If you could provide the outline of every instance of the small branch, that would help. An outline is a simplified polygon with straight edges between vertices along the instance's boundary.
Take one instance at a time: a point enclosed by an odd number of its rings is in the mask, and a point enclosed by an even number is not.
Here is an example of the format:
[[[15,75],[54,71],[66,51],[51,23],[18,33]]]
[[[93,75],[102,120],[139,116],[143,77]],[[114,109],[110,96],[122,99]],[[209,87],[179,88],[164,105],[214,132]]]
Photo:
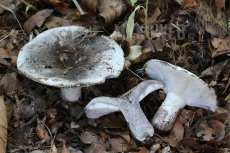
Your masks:
[[[84,13],[79,4],[77,1],[78,0],[72,0],[79,11],[81,15],[84,15]]]
[[[23,0],[20,0],[22,3],[28,6],[33,10],[35,11],[39,11],[37,8],[27,2]]]

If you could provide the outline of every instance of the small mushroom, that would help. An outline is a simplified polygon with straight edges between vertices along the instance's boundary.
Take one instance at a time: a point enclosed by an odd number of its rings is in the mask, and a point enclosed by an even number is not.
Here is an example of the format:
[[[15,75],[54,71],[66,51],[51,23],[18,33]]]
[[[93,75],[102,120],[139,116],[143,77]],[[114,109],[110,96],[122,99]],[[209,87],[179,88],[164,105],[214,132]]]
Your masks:
[[[169,131],[172,127],[176,118],[178,115],[181,109],[185,107],[186,105],[191,106],[199,107],[210,110],[216,113],[217,107],[217,100],[214,90],[208,86],[205,82],[192,73],[182,68],[160,60],[153,59],[149,61],[145,64],[144,69],[148,76],[152,79],[154,79],[164,84],[163,91],[167,94],[165,99],[161,106],[151,121],[154,127],[161,131],[165,132]]]
[[[63,98],[69,101],[77,101],[81,96],[81,87],[89,86],[105,82],[105,78],[113,78],[118,77],[123,69],[124,63],[124,57],[123,52],[119,45],[113,40],[104,36],[97,36],[93,38],[86,38],[89,31],[83,27],[75,26],[66,26],[64,27],[54,28],[46,31],[40,34],[35,38],[24,46],[19,53],[17,61],[17,65],[19,72],[20,72],[29,78],[37,82],[47,85],[61,88],[61,93]]]
[[[144,114],[140,106],[139,102],[147,95],[153,91],[158,89],[163,88],[163,86],[160,82],[153,80],[147,80],[142,82],[138,85],[127,92],[121,96],[117,98],[105,97],[99,97],[92,99],[89,103],[85,108],[85,113],[88,118],[98,118],[102,116],[113,112],[120,111],[122,112],[134,137],[135,138],[141,142],[145,143],[145,141],[152,137],[154,133],[154,130],[152,126]]]

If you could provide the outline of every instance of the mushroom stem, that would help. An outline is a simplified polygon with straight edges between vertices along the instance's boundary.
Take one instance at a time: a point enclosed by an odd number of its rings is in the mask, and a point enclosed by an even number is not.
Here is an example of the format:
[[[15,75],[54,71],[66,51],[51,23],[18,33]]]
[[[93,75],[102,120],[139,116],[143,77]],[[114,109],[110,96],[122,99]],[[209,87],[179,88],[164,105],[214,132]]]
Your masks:
[[[185,101],[180,97],[172,92],[168,92],[166,97],[164,101],[161,106],[157,112],[154,116],[151,122],[154,127],[161,131],[165,132],[169,131],[172,127],[181,109],[183,109],[186,105]]]
[[[130,102],[126,100],[123,100],[121,104],[125,107],[120,107],[120,109],[124,116],[129,127],[131,132],[136,139],[140,141],[144,141],[146,138],[150,136],[150,137],[153,136],[154,132],[154,130],[152,126],[146,117],[141,108],[138,101],[138,103],[131,103],[130,105]],[[145,132],[142,131],[144,130]],[[126,107],[127,106],[129,107]]]
[[[117,111],[121,111],[123,114],[127,122],[132,134],[136,139],[142,143],[149,143],[154,133],[154,131],[153,127],[148,120],[142,110],[139,103],[143,98],[153,91],[164,87],[164,85],[157,81],[153,80],[147,80],[142,82],[121,96],[117,98],[107,97],[99,97],[92,99],[89,103],[85,108],[85,113],[88,118],[98,118],[104,115]]]
[[[67,101],[72,102],[78,101],[81,97],[82,93],[81,95],[81,87],[75,87],[73,88],[61,88],[61,95],[63,99]]]

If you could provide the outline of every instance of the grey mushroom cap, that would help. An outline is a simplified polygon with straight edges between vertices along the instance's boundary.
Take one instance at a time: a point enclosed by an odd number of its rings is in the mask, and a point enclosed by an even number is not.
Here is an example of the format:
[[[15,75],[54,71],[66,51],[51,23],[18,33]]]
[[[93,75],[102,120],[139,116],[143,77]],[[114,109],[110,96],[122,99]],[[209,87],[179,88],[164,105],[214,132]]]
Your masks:
[[[210,86],[194,74],[182,68],[160,60],[152,59],[145,64],[144,69],[149,78],[157,80],[163,84],[164,84],[164,91],[167,95],[164,101],[154,117],[151,123],[160,130],[166,131],[170,130],[179,112],[185,105],[199,107],[216,112],[217,108],[217,100],[215,92]]]
[[[26,44],[19,53],[17,61],[17,65],[19,72],[20,72],[29,78],[37,82],[51,86],[68,88],[69,87],[88,86],[96,84],[102,83],[108,78],[113,78],[118,77],[123,69],[124,63],[124,57],[123,52],[120,46],[113,40],[107,37],[103,36],[97,36],[94,38],[85,38],[89,31],[83,27],[75,26],[67,26],[65,27],[61,27],[48,30],[40,34],[31,41]]]
[[[133,135],[138,141],[143,142],[148,139],[152,137],[154,133],[154,129],[150,123],[147,119],[142,110],[139,103],[143,98],[151,92],[158,89],[162,88],[163,86],[160,82],[153,80],[147,80],[142,82],[132,89],[127,92],[121,96],[117,98],[107,97],[98,97],[91,100],[85,108],[85,113],[88,118],[98,118],[102,116],[113,112],[120,111],[122,112],[124,116]]]

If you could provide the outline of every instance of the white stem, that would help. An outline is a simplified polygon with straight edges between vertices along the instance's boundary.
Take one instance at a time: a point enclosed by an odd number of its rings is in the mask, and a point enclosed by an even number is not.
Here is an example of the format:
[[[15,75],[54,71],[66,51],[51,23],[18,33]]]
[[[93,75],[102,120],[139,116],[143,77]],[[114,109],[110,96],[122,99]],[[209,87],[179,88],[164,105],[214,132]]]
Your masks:
[[[123,105],[123,107],[120,107],[120,109],[124,116],[133,135],[137,140],[142,141],[143,141],[148,138],[153,136],[154,132],[154,129],[146,117],[141,108],[139,104],[140,103],[130,103],[129,101],[125,100],[123,101],[121,101]]]
[[[186,104],[184,100],[177,95],[171,92],[168,92],[166,97],[160,108],[159,108],[157,112],[153,118],[151,122],[153,126],[157,128],[159,130],[164,132],[168,132],[172,127],[174,125],[174,121],[175,121],[181,109],[185,107]]]
[[[81,97],[82,93],[81,92],[81,87],[76,87],[74,88],[61,88],[61,95],[63,99],[70,102],[74,102],[78,101]]]

